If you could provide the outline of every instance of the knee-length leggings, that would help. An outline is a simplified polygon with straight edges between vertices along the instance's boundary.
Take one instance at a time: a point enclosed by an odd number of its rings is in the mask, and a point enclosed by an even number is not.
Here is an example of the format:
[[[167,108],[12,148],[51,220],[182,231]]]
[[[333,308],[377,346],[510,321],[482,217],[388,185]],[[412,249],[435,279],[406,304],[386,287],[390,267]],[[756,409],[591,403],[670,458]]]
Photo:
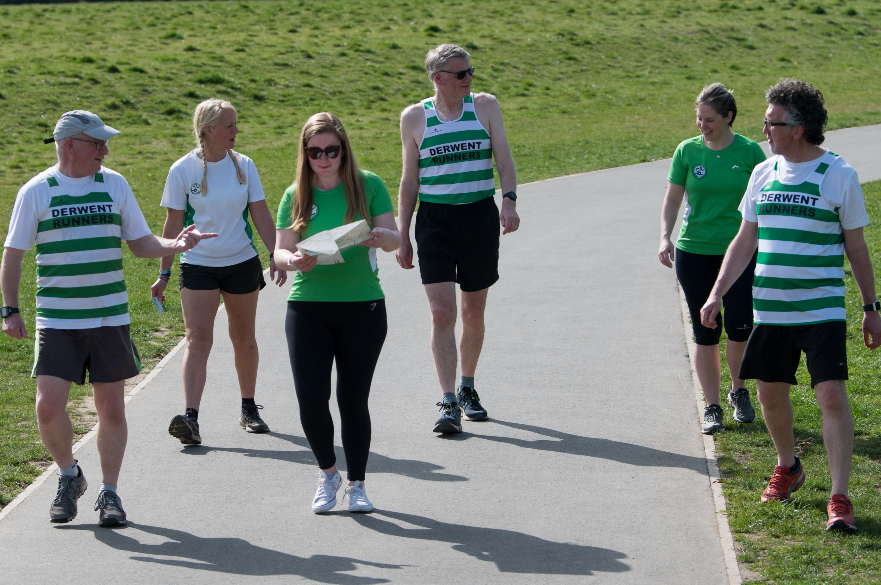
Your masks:
[[[371,422],[368,407],[368,398],[374,372],[387,332],[387,318],[384,300],[361,302],[325,302],[289,301],[285,326],[290,360],[303,430],[321,469],[332,468],[336,462],[334,450],[334,426],[329,407],[332,365],[336,359],[337,380],[336,391],[341,423],[341,434],[349,481],[364,481],[371,438]]]

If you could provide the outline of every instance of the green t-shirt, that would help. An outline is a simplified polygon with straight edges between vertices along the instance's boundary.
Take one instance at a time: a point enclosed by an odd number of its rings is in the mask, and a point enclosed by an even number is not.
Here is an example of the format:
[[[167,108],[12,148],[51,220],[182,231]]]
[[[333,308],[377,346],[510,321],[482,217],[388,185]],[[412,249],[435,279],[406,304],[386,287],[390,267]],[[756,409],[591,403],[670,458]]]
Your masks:
[[[308,272],[296,272],[288,301],[351,302],[377,300],[385,298],[379,282],[375,248],[357,245],[342,251],[343,264],[316,266]],[[317,233],[344,225],[344,218],[347,208],[344,184],[326,192],[313,187],[313,215],[300,239],[305,239]],[[365,171],[360,171],[365,189],[368,208],[373,218],[393,211],[392,200],[386,187],[378,175]],[[280,204],[276,222],[277,229],[289,229],[291,225],[291,204],[296,195],[295,186],[291,186],[284,194]],[[356,214],[354,221],[365,219]]]
[[[681,230],[675,245],[679,249],[693,253],[709,255],[723,255],[740,228],[742,217],[738,209],[754,167],[766,159],[764,152],[756,142],[735,133],[733,142],[721,151],[711,150],[705,145],[701,135],[684,141],[676,148],[667,181],[685,187],[687,200]]]

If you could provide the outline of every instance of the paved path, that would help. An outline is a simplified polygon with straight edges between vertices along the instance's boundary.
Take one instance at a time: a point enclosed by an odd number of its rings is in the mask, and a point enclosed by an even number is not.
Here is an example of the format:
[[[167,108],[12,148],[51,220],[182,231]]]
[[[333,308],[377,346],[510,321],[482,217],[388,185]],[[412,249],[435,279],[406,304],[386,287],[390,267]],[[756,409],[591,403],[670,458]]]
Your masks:
[[[491,289],[486,342],[476,384],[492,420],[467,424],[461,436],[439,437],[430,432],[439,396],[429,346],[429,309],[416,271],[401,271],[390,254],[380,254],[380,273],[389,306],[389,333],[372,389],[373,436],[367,486],[377,512],[355,516],[339,509],[324,517],[310,513],[317,467],[300,428],[283,332],[286,292],[275,288],[262,293],[257,321],[261,360],[257,394],[272,434],[247,435],[237,425],[238,395],[224,312],[219,313],[206,393],[200,416],[204,446],[185,448],[165,433],[169,419],[181,409],[180,352],[175,353],[129,403],[130,440],[119,489],[132,524],[119,530],[98,529],[92,506],[100,479],[95,440],[86,441],[76,454],[91,484],[73,524],[56,526],[46,520],[57,481],[52,475],[0,521],[0,581],[7,583],[55,583],[67,576],[81,582],[165,583],[232,583],[256,575],[264,582],[369,583],[695,583],[728,583],[684,337],[678,291],[673,273],[656,261],[659,215],[668,160],[526,184],[519,189],[523,229],[502,239],[501,281]],[[881,132],[878,127],[832,133],[828,145],[854,163],[864,180],[881,178],[878,148],[868,151],[869,142]]]

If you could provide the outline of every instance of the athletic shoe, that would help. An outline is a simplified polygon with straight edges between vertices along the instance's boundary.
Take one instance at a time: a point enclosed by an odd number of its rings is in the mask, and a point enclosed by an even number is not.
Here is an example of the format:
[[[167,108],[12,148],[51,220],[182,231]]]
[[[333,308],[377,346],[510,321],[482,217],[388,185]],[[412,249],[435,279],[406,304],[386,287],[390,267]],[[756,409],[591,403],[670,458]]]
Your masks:
[[[267,424],[262,419],[258,410],[264,407],[260,405],[243,405],[241,409],[240,425],[247,431],[254,433],[264,433],[270,430]]]
[[[312,505],[313,513],[320,514],[330,511],[337,503],[336,493],[342,484],[343,480],[341,474],[337,473],[329,476],[320,470],[317,490]]]
[[[197,445],[201,444],[201,438],[199,432],[199,425],[196,419],[185,415],[176,415],[171,422],[168,431],[174,437],[179,439],[182,444],[187,445]]]
[[[440,407],[441,416],[436,420],[433,432],[438,433],[459,433],[462,431],[461,416],[461,410],[456,402],[440,402],[436,405]]]
[[[59,475],[59,480],[56,497],[50,508],[50,522],[55,523],[65,523],[69,522],[75,518],[78,512],[77,501],[85,492],[87,488],[87,482],[80,467],[77,465],[79,475],[75,477],[65,476]]]
[[[371,512],[375,509],[366,494],[364,483],[361,481],[356,481],[353,485],[347,486],[345,490],[344,501],[347,497],[349,501],[348,511],[352,512]]]
[[[853,507],[848,497],[840,494],[833,494],[827,506],[828,518],[826,531],[837,530],[851,532],[855,532],[857,529],[854,518]]]
[[[120,498],[116,493],[106,490],[100,492],[95,504],[94,510],[99,512],[99,526],[104,527],[111,527],[124,526],[126,523],[126,514],[122,507]]]
[[[805,480],[805,474],[800,464],[797,472],[791,472],[789,468],[781,466],[775,466],[775,471],[767,487],[764,491],[761,497],[761,502],[765,503],[772,500],[776,500],[784,502],[788,501],[792,493],[798,490],[803,484]]]
[[[462,387],[457,394],[457,401],[467,420],[471,421],[482,420],[486,419],[488,415],[486,409],[482,407],[479,401],[479,397],[475,389],[470,387]]]
[[[734,410],[734,419],[740,423],[750,423],[755,422],[756,414],[750,400],[749,391],[745,388],[738,388],[735,392],[727,394],[729,403]]]
[[[711,434],[716,431],[724,429],[723,422],[723,410],[719,405],[715,404],[706,407],[704,412],[702,430],[703,434]]]

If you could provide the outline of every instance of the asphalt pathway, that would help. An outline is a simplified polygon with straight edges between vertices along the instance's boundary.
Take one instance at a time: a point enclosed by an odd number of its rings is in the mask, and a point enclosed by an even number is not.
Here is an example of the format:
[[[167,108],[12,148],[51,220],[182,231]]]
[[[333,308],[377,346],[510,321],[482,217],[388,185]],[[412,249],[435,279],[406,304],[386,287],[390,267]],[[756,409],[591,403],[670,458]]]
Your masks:
[[[200,420],[204,445],[185,448],[165,432],[170,418],[182,409],[181,350],[166,359],[127,404],[130,435],[119,491],[131,523],[126,529],[98,529],[92,506],[101,480],[95,441],[87,438],[76,453],[90,483],[76,519],[68,525],[51,525],[46,516],[58,482],[53,474],[0,514],[0,583],[87,582],[162,583],[233,583],[252,575],[264,582],[375,583],[728,583],[730,578],[715,510],[692,381],[675,276],[657,262],[659,218],[669,160],[524,184],[519,190],[520,232],[502,237],[501,280],[490,291],[487,335],[476,384],[491,420],[466,424],[462,435],[438,437],[431,432],[439,394],[429,346],[429,309],[417,271],[401,271],[391,254],[380,253],[380,276],[387,298],[390,331],[376,372],[371,399],[374,432],[366,487],[377,509],[372,515],[351,515],[340,506],[325,517],[311,513],[317,468],[300,427],[283,329],[287,288],[268,287],[260,296],[257,336],[261,355],[257,400],[273,432],[265,435],[246,434],[237,423],[239,400],[225,313],[220,311]],[[853,163],[864,182],[880,178],[879,126],[829,133],[827,145]],[[346,469],[342,449],[338,447],[339,466]]]

